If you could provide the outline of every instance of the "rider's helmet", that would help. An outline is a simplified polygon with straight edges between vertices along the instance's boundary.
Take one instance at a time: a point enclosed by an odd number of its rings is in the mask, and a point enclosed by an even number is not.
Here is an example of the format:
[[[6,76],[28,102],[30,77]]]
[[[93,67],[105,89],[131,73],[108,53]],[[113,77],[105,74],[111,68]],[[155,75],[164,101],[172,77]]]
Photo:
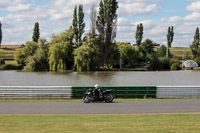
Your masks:
[[[101,87],[97,84],[94,85],[95,89],[99,89],[97,88]]]

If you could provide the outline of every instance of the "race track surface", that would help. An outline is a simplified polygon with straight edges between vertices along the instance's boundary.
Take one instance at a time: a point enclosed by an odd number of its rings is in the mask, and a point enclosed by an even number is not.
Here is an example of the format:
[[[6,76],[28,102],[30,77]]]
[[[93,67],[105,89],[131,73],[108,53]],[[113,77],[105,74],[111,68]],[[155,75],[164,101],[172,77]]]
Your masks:
[[[140,101],[124,102],[102,103],[91,103],[87,104],[80,102],[59,102],[31,103],[0,103],[0,115],[49,115],[70,114],[152,114],[173,113],[200,113],[200,100],[181,100],[179,101]]]

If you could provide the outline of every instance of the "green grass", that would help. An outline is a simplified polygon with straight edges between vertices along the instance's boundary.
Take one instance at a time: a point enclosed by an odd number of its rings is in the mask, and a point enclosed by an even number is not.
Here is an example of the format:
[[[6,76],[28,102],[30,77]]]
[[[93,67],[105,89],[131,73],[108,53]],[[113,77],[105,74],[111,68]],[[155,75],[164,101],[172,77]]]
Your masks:
[[[82,99],[69,99],[65,100],[61,99],[0,99],[0,102],[82,102]],[[165,101],[180,100],[200,100],[200,99],[196,98],[198,99],[114,99],[114,102],[118,102],[122,101],[120,102],[127,101]]]
[[[11,115],[4,115],[0,116],[0,132],[3,133],[101,133],[99,132],[108,133],[166,133],[196,133],[200,132],[200,114],[150,114],[146,115],[147,114],[143,115],[33,115],[17,115],[19,116]]]

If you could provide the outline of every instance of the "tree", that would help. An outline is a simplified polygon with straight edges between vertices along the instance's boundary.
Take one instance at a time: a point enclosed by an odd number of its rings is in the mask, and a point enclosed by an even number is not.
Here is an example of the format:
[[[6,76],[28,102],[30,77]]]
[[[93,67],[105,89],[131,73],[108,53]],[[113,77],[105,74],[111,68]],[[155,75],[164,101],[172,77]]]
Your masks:
[[[122,61],[123,67],[133,67],[133,63],[135,63],[137,61],[138,57],[138,51],[132,46],[130,45],[132,44],[124,43],[117,43],[119,49],[121,61]]]
[[[22,65],[22,67],[26,66],[27,65],[29,61],[28,60],[29,57],[34,55],[38,48],[38,44],[35,42],[31,41],[27,41],[25,44],[25,47],[21,48],[19,48],[15,51],[14,56],[15,59],[18,64]]]
[[[46,40],[44,39],[39,39],[38,43],[38,47],[36,51],[33,56],[29,56],[28,59],[27,64],[24,68],[24,70],[29,71],[40,71],[49,70],[48,57],[48,44]]]
[[[32,39],[34,42],[38,42],[38,41],[40,37],[39,24],[40,23],[36,22],[34,27],[34,31],[33,34]]]
[[[157,54],[155,53],[151,55],[150,60],[149,69],[152,70],[161,70],[162,68],[162,63],[159,59]]]
[[[92,47],[91,47],[88,45],[84,45],[80,47],[75,50],[75,65],[77,69],[78,72],[85,71],[94,71],[96,67],[97,60],[96,57],[97,59],[97,54],[96,50]]]
[[[74,60],[73,55],[73,42],[72,44],[74,34],[73,33],[73,29],[71,28],[56,36],[53,36],[51,42],[50,41],[49,56],[49,60],[50,70],[55,71],[59,70],[63,70],[72,69],[73,64]]]
[[[75,43],[78,47],[82,45],[82,36],[84,32],[85,25],[84,18],[83,5],[79,5],[78,12],[78,17],[77,14],[77,6],[75,6],[74,11],[73,21],[72,23],[74,35]]]
[[[82,35],[84,32],[85,25],[84,18],[83,5],[79,5],[78,16],[78,46],[81,46],[82,42],[81,44],[82,40]]]
[[[161,47],[157,49],[158,57],[166,57],[167,47],[164,45],[161,46]],[[169,51],[171,50],[168,50],[168,54],[169,56],[167,58],[169,57],[170,58],[173,56],[171,52]]]
[[[141,22],[138,26],[137,24],[136,37],[135,35],[136,41],[136,43],[138,47],[140,46],[143,38],[143,26]]]
[[[167,41],[168,47],[171,47],[172,42],[173,42],[174,33],[173,29],[175,28],[172,26],[170,27],[168,27]]]
[[[92,5],[91,11],[90,14],[91,23],[90,24],[90,34],[93,35],[91,36],[96,35],[96,22],[97,14],[96,10],[95,5]]]
[[[196,61],[197,61],[198,64],[200,64],[200,47],[199,49],[200,41],[199,33],[199,29],[197,26],[194,37],[194,41],[193,41],[192,45],[190,45],[191,50],[193,55],[193,59]]]
[[[105,26],[106,24],[104,16],[104,5],[102,0],[100,2],[100,3],[99,7],[100,5],[99,10],[99,16],[98,14],[96,23],[97,31],[99,32],[99,36],[102,41],[104,42],[105,40]]]
[[[79,40],[78,36],[79,34],[78,29],[78,25],[77,12],[77,7],[76,5],[74,9],[73,22],[72,23],[74,35],[75,43],[75,45],[79,46],[78,45],[78,38]]]
[[[194,37],[194,41],[199,40],[200,39],[199,32],[199,27],[197,27],[195,33]]]
[[[1,48],[2,36],[2,25],[0,21],[0,46]]]
[[[104,15],[106,24],[105,31],[105,43],[106,49],[105,53],[106,57],[105,60],[106,58],[106,66],[109,67],[111,59],[111,54],[113,50],[113,42],[116,36],[116,28],[117,18],[117,14],[116,14],[118,6],[118,2],[115,0],[104,0],[104,10],[105,8]]]
[[[114,51],[116,34],[116,30],[117,16],[116,12],[118,7],[118,2],[115,0],[105,0],[100,2],[99,16],[97,18],[97,29],[99,33],[99,36],[102,41],[102,43],[100,47],[100,53],[104,53],[102,55],[102,66],[108,68],[111,66],[112,58],[113,57],[112,52]]]
[[[147,55],[149,54],[153,54],[154,52],[153,41],[149,39],[146,39],[139,47],[139,50],[142,54],[144,60],[145,58],[147,63]]]

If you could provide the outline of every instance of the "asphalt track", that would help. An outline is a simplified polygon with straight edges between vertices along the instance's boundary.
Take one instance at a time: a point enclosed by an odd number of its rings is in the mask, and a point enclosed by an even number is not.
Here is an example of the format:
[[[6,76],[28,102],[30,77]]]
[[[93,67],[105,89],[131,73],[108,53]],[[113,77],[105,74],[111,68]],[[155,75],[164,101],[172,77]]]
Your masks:
[[[80,102],[48,102],[40,103],[36,102],[30,103],[0,103],[0,115],[50,115],[71,114],[148,114],[179,113],[200,113],[200,100],[179,100],[177,101],[138,101],[124,102],[102,103],[91,103],[87,104]]]

